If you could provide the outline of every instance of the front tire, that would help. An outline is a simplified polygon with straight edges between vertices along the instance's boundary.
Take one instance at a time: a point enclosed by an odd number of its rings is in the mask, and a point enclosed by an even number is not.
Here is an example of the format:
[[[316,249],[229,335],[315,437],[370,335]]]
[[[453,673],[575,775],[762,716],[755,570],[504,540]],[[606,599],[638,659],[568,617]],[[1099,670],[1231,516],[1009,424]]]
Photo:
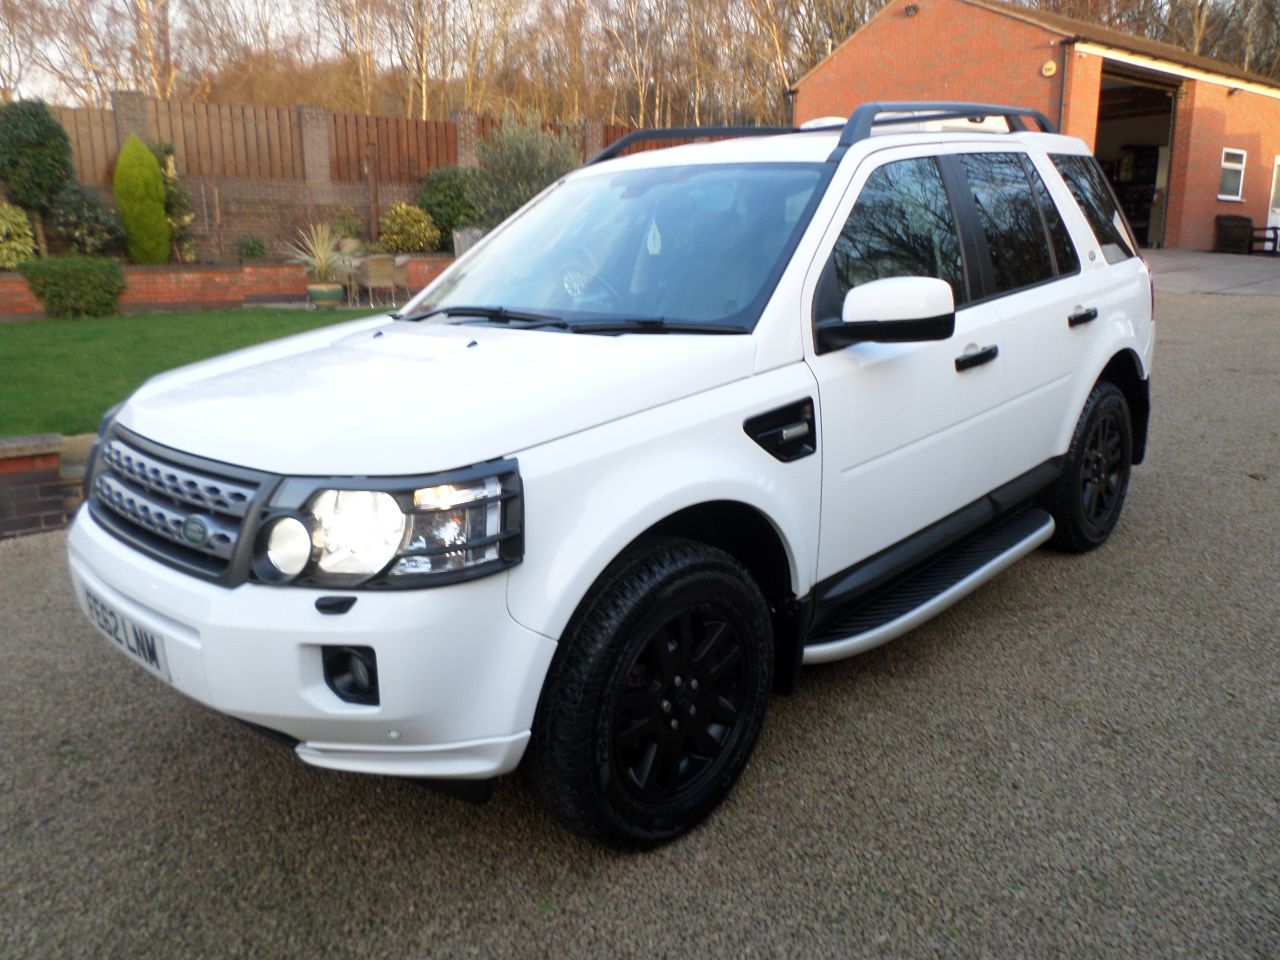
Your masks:
[[[746,764],[761,730],[772,680],[773,644],[768,608],[759,588],[740,564],[726,553],[703,544],[674,538],[651,538],[629,549],[608,568],[565,634],[550,669],[535,720],[524,772],[548,813],[577,833],[619,847],[649,846],[672,840],[701,821],[728,795]]]
[[[1100,381],[1093,389],[1081,413],[1059,478],[1049,490],[1047,507],[1054,518],[1056,527],[1049,546],[1068,552],[1082,553],[1094,549],[1107,540],[1117,525],[1128,488],[1132,461],[1132,423],[1127,401],[1122,391],[1110,382]]]

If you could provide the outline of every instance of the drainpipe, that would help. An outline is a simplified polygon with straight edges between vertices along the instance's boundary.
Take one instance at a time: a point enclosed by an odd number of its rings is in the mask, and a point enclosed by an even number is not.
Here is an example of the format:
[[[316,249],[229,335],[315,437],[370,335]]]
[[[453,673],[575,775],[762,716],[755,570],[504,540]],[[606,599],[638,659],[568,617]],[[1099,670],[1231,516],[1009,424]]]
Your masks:
[[[1061,91],[1059,107],[1058,126],[1059,132],[1065,132],[1064,127],[1066,115],[1066,105],[1069,86],[1069,71],[1072,67],[1074,59],[1071,55],[1072,47],[1084,38],[1077,35],[1062,39],[1059,43],[1061,50]]]

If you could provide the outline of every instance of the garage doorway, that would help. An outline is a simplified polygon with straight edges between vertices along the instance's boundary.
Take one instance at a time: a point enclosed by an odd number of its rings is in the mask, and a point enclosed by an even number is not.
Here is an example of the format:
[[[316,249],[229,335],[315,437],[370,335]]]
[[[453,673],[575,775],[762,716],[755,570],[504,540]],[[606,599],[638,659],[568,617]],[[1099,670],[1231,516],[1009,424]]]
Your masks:
[[[1163,247],[1175,109],[1178,87],[1163,80],[1107,69],[1102,74],[1095,153],[1113,186],[1140,245],[1146,247]]]

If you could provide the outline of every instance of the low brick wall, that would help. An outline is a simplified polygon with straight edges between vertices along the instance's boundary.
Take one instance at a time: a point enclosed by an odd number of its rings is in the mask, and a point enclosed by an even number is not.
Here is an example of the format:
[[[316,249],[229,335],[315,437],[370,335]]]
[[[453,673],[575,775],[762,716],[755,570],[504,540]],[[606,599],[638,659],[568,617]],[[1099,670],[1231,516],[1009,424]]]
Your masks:
[[[61,474],[61,451],[64,439],[59,434],[43,434],[34,436],[0,439],[0,538],[44,531],[64,526],[69,512],[75,509],[80,494],[74,485],[64,481]]]
[[[251,263],[235,265],[193,265],[125,266],[126,289],[120,300],[120,313],[134,313],[163,310],[222,308],[258,303],[303,302],[306,294],[306,277],[300,265],[276,263]],[[41,305],[32,295],[21,274],[0,272],[0,319],[28,319],[44,315]],[[448,255],[414,257],[410,262],[409,287],[418,290],[437,276],[453,261]]]

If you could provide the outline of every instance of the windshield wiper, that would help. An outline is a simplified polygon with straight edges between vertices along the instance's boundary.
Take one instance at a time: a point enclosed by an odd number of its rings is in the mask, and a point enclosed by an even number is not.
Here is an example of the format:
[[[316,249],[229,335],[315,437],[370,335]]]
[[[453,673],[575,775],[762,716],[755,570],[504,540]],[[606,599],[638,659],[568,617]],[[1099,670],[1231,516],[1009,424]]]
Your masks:
[[[475,305],[449,305],[436,307],[424,312],[407,316],[393,315],[393,319],[411,322],[418,322],[437,316],[462,317],[476,319],[454,321],[458,324],[473,323],[477,321],[511,324],[520,328],[532,328],[549,326],[567,329],[571,326],[560,317],[527,311],[515,311],[500,306],[496,307]]]
[[[636,317],[632,318],[610,318],[593,321],[576,321],[568,324],[568,329],[574,333],[602,334],[623,333],[647,333],[660,334],[679,333],[702,334],[746,334],[750,332],[744,327],[736,325],[675,321],[671,322],[661,317]]]

